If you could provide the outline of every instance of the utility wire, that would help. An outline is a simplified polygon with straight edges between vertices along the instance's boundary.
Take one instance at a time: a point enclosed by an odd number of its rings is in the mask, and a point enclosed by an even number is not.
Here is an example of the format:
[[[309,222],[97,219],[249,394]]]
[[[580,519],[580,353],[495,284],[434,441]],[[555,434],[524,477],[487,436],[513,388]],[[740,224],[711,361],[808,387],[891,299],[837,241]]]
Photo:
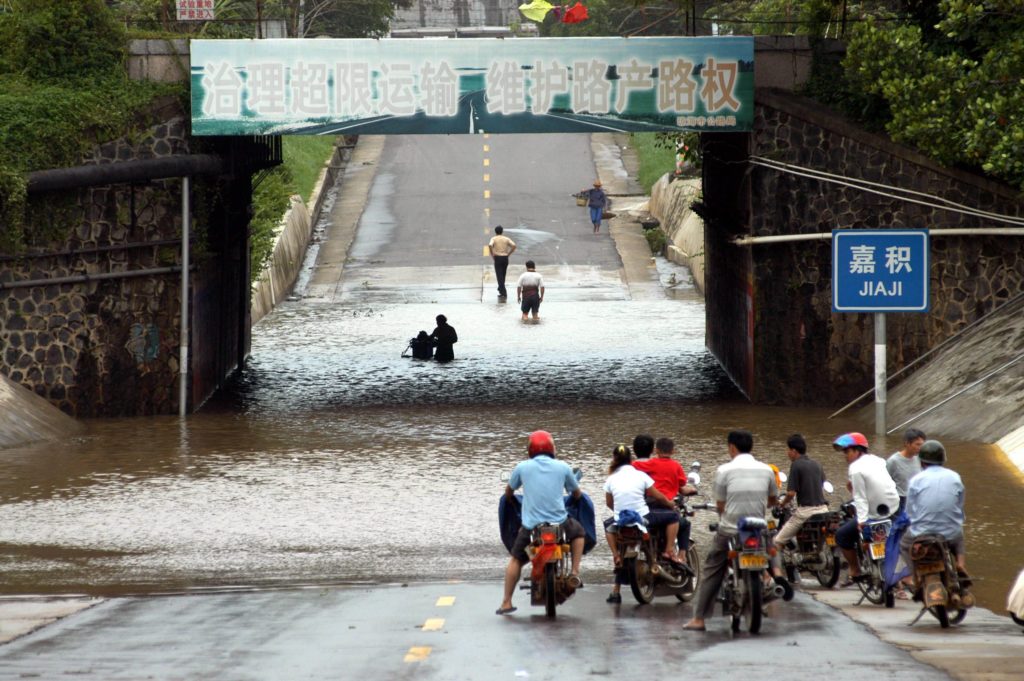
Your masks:
[[[966,215],[987,218],[1013,225],[1024,226],[1024,218],[999,214],[972,208],[935,196],[893,186],[869,182],[803,167],[786,164],[761,157],[751,156],[749,163],[756,165],[810,179],[837,184],[893,199]],[[878,186],[906,194],[913,194],[928,197],[940,203],[916,199],[909,196],[896,194],[872,188]]]

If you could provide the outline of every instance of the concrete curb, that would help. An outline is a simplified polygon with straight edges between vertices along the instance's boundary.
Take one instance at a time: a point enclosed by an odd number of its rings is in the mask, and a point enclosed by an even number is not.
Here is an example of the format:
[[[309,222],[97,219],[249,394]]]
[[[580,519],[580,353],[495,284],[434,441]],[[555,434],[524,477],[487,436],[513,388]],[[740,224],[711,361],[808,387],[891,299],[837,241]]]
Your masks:
[[[104,602],[103,598],[77,597],[68,598],[30,597],[20,597],[0,600],[0,644],[7,643],[63,618]]]
[[[926,614],[912,627],[908,626],[919,612],[921,606],[910,601],[897,601],[895,607],[890,609],[867,603],[855,605],[860,596],[859,590],[807,590],[814,599],[838,610],[854,621],[864,625],[882,640],[908,651],[915,659],[938,668],[963,681],[1008,681],[1021,678],[1021,661],[1024,654],[1024,644],[1018,627],[1010,620],[978,607],[972,608],[963,623],[944,630],[930,614]]]

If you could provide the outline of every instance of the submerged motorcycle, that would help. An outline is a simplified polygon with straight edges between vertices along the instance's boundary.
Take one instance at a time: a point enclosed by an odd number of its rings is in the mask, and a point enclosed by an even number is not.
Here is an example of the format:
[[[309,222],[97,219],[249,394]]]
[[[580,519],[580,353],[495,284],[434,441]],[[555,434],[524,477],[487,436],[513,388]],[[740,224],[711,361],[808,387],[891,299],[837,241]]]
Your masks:
[[[657,596],[675,596],[679,601],[686,602],[693,598],[700,586],[701,564],[695,542],[690,540],[686,553],[686,567],[679,565],[663,557],[667,547],[664,527],[647,528],[630,525],[618,528],[617,539],[622,557],[622,570],[633,595],[639,604],[649,604]],[[686,496],[680,495],[673,500],[681,521],[693,516],[694,512],[687,508]],[[688,484],[694,488],[690,494],[696,494],[696,487],[699,483],[700,462],[694,462],[688,475]]]
[[[956,558],[950,546],[943,537],[935,535],[923,535],[914,539],[910,552],[914,582],[913,599],[922,603],[922,610],[911,624],[916,623],[927,610],[939,621],[941,628],[947,628],[952,624],[959,624],[967,616],[967,609],[975,605],[975,598],[968,590],[972,580],[957,570]]]
[[[541,524],[531,530],[531,541],[526,550],[531,562],[530,575],[524,579],[520,589],[529,591],[531,605],[543,606],[547,617],[554,618],[558,607],[574,594],[578,586],[571,574],[571,550],[569,542],[565,540],[562,524]],[[588,553],[596,544],[594,505],[588,495],[584,494],[576,501],[570,496],[563,497],[567,512],[583,525],[585,532],[584,553]],[[499,503],[499,519],[502,541],[510,552],[521,525],[521,494],[516,494],[510,504],[503,494]],[[577,481],[582,478],[582,472],[577,468],[573,468]],[[501,477],[507,482],[507,473]]]

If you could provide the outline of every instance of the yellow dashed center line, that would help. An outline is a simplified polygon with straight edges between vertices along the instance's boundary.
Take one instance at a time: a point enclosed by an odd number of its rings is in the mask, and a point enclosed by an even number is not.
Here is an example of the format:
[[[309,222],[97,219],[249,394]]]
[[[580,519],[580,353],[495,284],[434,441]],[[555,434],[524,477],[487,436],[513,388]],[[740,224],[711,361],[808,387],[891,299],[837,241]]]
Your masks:
[[[484,214],[486,217],[490,217],[490,209],[489,207],[485,207],[484,210]],[[488,231],[490,230],[486,230],[484,231]]]
[[[442,596],[444,597],[439,597],[434,606],[441,607],[450,607],[454,605],[455,600],[456,600],[454,596]]]
[[[483,163],[484,167],[489,167],[490,163],[490,159],[486,158],[484,160],[483,158]]]
[[[483,151],[485,152],[489,152],[490,150],[490,149],[489,145],[485,144],[483,146]]]
[[[442,629],[444,625],[445,620],[441,618],[431,618],[426,620],[422,627],[422,631],[437,631]]]
[[[484,199],[489,199],[490,197],[490,190],[484,190]]]
[[[408,663],[421,661],[426,659],[430,655],[431,647],[427,646],[414,646],[409,649],[404,658],[404,661]]]
[[[483,181],[485,182],[489,182],[490,180],[490,174],[486,174],[486,172],[483,176]]]

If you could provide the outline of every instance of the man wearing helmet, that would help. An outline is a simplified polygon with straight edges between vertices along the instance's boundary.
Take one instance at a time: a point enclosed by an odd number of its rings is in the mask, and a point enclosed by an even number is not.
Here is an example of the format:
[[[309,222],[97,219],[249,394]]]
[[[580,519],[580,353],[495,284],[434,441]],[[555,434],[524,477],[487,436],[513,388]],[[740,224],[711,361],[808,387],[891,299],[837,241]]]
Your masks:
[[[963,524],[965,519],[964,506],[965,489],[960,476],[955,472],[945,467],[946,453],[942,444],[935,440],[928,440],[921,445],[918,456],[923,470],[912,478],[908,486],[906,511],[910,521],[910,527],[901,540],[901,552],[909,566],[909,552],[915,538],[925,535],[939,535],[945,539],[956,556],[957,567],[966,574]]]
[[[555,448],[552,436],[547,431],[535,431],[529,436],[528,451],[529,459],[516,465],[512,473],[505,491],[507,501],[513,502],[514,493],[519,487],[523,488],[521,516],[521,527],[510,552],[511,556],[506,571],[504,581],[504,598],[496,614],[503,615],[512,613],[517,609],[512,606],[512,597],[524,565],[530,562],[525,549],[530,542],[533,528],[544,523],[562,524],[565,537],[570,542],[572,563],[570,582],[574,581],[577,588],[583,585],[579,578],[580,563],[584,548],[585,530],[579,522],[568,516],[563,497],[563,489],[569,492],[574,500],[578,500],[582,493],[572,469],[565,463],[555,459]]]
[[[849,567],[849,580],[842,586],[846,586],[861,580],[860,568],[856,550],[863,526],[868,521],[889,518],[898,511],[899,499],[895,483],[887,470],[885,460],[868,452],[868,442],[863,434],[854,432],[839,436],[833,443],[833,447],[845,456],[849,465],[848,472],[849,484],[856,510],[856,516],[842,524],[836,534],[836,541],[842,550]]]

